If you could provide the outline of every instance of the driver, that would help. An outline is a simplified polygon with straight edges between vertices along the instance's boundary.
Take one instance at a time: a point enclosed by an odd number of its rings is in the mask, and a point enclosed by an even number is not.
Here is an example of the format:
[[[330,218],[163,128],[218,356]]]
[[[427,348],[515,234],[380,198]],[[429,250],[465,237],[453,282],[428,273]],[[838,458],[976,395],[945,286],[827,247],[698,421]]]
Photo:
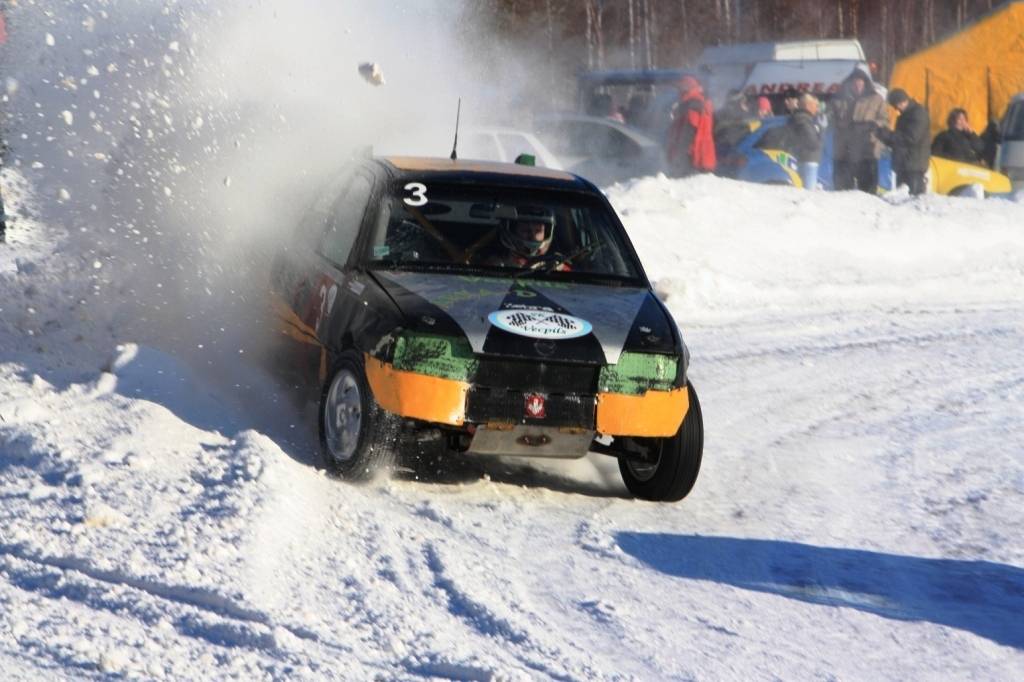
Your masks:
[[[554,213],[546,207],[520,207],[514,210],[515,215],[502,219],[499,228],[499,240],[506,251],[502,254],[497,254],[489,264],[520,268],[527,268],[547,260],[554,236],[555,220]],[[568,264],[562,264],[556,270],[569,270]]]

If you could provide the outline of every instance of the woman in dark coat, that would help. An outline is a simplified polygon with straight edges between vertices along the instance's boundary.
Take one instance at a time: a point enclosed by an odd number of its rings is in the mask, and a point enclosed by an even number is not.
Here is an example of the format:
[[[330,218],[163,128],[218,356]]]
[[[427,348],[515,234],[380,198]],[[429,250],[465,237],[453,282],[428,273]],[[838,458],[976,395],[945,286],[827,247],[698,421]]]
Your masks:
[[[980,137],[970,129],[966,111],[960,107],[951,111],[947,119],[947,130],[940,132],[935,138],[932,144],[931,153],[936,156],[948,159],[956,160],[978,165],[984,165],[984,143]]]

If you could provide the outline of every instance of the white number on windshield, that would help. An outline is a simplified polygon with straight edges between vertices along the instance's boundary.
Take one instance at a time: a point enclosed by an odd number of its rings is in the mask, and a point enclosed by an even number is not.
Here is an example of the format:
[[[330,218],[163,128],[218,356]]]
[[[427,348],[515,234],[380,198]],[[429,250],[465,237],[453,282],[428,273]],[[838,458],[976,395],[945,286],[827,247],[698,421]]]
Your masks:
[[[422,206],[428,203],[426,194],[427,188],[424,184],[413,182],[405,185],[404,189],[410,192],[411,196],[405,197],[403,200],[406,205],[417,207]]]

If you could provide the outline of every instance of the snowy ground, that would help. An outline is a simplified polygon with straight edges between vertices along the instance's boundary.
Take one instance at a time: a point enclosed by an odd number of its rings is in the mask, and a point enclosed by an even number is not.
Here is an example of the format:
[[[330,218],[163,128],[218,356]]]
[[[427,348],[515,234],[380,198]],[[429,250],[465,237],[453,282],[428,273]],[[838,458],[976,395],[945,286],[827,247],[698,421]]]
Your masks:
[[[931,198],[896,206],[869,197],[808,195],[706,179],[684,182],[653,179],[611,190],[652,270],[676,304],[694,356],[693,377],[704,402],[707,435],[705,467],[694,493],[681,504],[665,506],[626,500],[613,463],[598,456],[565,465],[492,464],[444,481],[390,480],[359,488],[328,479],[314,466],[309,421],[269,379],[254,388],[277,412],[252,413],[237,392],[159,348],[76,322],[67,294],[88,284],[69,276],[57,238],[48,226],[25,223],[0,256],[3,301],[0,395],[0,667],[19,680],[115,674],[153,678],[554,678],[1017,678],[1024,669],[1024,459],[1024,305],[1013,297],[1022,251],[1019,204]],[[794,304],[757,308],[773,269],[799,243],[754,239],[758,258],[737,242],[731,267],[701,268],[683,233],[703,245],[747,229],[737,216],[756,209],[765,225],[838,206],[851,208],[830,227],[861,243],[893,237],[878,221],[903,222],[902,240],[909,245],[940,230],[975,268],[978,284],[964,297],[959,275],[934,254],[915,260],[915,281],[945,282],[951,296],[894,301],[907,273],[854,286],[857,258],[822,249],[812,253]],[[727,319],[720,307],[687,294],[720,276],[741,282],[746,262],[750,312]],[[75,351],[110,338],[109,360]],[[670,251],[661,235],[670,216],[679,224]],[[259,369],[236,357],[233,371],[259,377]],[[859,303],[846,309],[840,289]]]
[[[246,292],[239,262],[203,258],[234,236],[188,240],[214,223],[167,227],[187,205],[214,201],[168,180],[167,169],[217,150],[193,132],[115,133],[119,108],[90,119],[83,103],[66,138],[55,95],[30,77],[37,68],[93,78],[73,38],[89,18],[73,15],[62,26],[21,38],[51,51],[72,44],[57,62],[25,58],[19,94],[30,113],[39,100],[48,117],[21,117],[25,133],[1,179],[14,223],[0,252],[0,670],[2,679],[668,679],[1020,679],[1024,674],[1024,280],[1024,203],[940,198],[882,200],[857,194],[818,194],[704,178],[683,181],[650,178],[608,189],[654,281],[681,325],[693,354],[692,375],[703,405],[707,437],[703,472],[692,495],[676,506],[628,500],[613,461],[596,455],[571,463],[487,462],[426,481],[398,476],[359,488],[327,478],[317,467],[312,423],[298,393],[263,360],[258,295]],[[214,172],[235,177],[230,190],[255,197],[244,167]],[[114,165],[81,152],[87,146],[116,158]],[[132,54],[117,31],[110,48]],[[151,30],[165,20],[145,16]]]

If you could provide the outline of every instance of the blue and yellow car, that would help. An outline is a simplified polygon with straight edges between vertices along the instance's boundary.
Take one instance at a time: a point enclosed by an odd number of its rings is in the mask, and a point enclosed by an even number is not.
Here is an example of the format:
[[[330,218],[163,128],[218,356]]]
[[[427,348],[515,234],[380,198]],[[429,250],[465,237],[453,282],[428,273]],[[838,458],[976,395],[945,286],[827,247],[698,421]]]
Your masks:
[[[774,117],[750,122],[751,130],[733,149],[719,149],[719,174],[751,182],[803,187],[798,171],[798,159],[782,149],[761,148],[757,146],[766,134],[786,124],[786,117]],[[974,192],[978,187],[986,197],[1008,196],[1012,191],[1010,177],[983,166],[932,156],[928,174],[928,189],[930,193],[955,196]],[[831,130],[826,130],[819,172],[819,183],[822,189],[834,190],[833,177],[832,148],[833,136]],[[886,152],[879,161],[879,191],[890,191],[893,187],[890,156]]]

